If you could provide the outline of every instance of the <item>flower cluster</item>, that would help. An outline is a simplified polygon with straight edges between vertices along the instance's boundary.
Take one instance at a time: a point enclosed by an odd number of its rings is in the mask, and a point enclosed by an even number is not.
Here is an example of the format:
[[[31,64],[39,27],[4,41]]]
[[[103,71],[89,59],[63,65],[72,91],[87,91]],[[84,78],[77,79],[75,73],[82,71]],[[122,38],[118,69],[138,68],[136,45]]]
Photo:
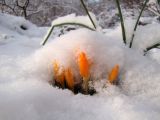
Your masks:
[[[75,77],[73,73],[73,69],[70,67],[66,68],[62,67],[60,67],[60,63],[59,62],[55,60],[53,63],[53,71],[55,84],[54,85],[59,87],[63,89],[66,88],[67,88],[74,92],[75,93],[80,92],[86,94],[92,94],[96,91],[94,90],[89,88],[89,83],[91,76],[90,70],[92,69],[91,66],[90,62],[85,52],[81,52],[78,54],[77,63],[79,74],[81,77],[81,83],[77,85],[75,83]],[[119,69],[119,65],[115,65],[111,70],[107,76],[106,80],[107,78],[106,84],[108,83],[114,85],[116,85],[118,81]]]

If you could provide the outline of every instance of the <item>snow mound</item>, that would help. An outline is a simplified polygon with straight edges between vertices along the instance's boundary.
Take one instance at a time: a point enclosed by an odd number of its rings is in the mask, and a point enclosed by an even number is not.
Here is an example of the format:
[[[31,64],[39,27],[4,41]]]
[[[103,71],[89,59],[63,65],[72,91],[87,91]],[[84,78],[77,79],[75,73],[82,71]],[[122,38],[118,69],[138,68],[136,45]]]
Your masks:
[[[41,35],[37,32],[32,32],[35,31],[36,31],[37,27],[33,24],[21,17],[13,17],[15,16],[0,13],[0,22],[2,26],[3,27],[12,31],[16,31],[18,33],[22,35],[35,36]],[[5,21],[8,20],[10,21]]]
[[[52,74],[53,65],[53,61],[55,60],[59,61],[60,64],[66,68],[70,67],[74,69],[72,70],[78,79],[79,72],[77,66],[77,56],[79,51],[84,51],[87,55],[92,64],[91,71],[91,75],[95,81],[103,80],[107,80],[107,74],[117,63],[120,67],[120,77],[122,90],[124,90],[126,94],[135,95],[146,97],[153,95],[152,92],[155,94],[153,97],[157,98],[158,95],[158,101],[160,97],[160,92],[158,92],[160,84],[160,78],[159,80],[160,75],[159,73],[160,69],[159,64],[137,52],[131,49],[127,48],[122,44],[116,42],[116,40],[112,40],[103,35],[103,34],[83,29],[81,29],[69,33],[58,38],[49,43],[41,49],[36,52],[32,57],[32,61],[31,65],[26,66],[30,66],[34,65],[34,71],[40,71],[44,73],[37,76],[43,76],[48,75],[48,77],[44,80],[51,80],[53,76]]]
[[[128,117],[131,119],[150,119],[154,116],[155,120],[159,118],[159,114],[160,106],[159,102],[160,98],[160,79],[160,75],[159,73],[160,69],[160,65],[156,63],[152,60],[147,57],[142,56],[141,54],[131,49],[126,48],[123,44],[117,43],[116,40],[112,40],[100,33],[90,31],[85,29],[81,29],[69,33],[58,38],[53,40],[41,49],[37,50],[34,54],[29,57],[24,59],[23,63],[23,77],[27,77],[29,81],[34,80],[45,81],[45,85],[49,81],[53,79],[53,62],[56,58],[62,65],[66,67],[71,66],[74,70],[74,74],[77,75],[78,73],[76,65],[76,57],[77,51],[85,51],[90,59],[93,63],[92,72],[93,77],[96,82],[95,87],[98,92],[94,97],[89,96],[87,97],[78,94],[75,98],[74,95],[65,95],[63,98],[70,102],[68,104],[74,105],[68,112],[69,116],[73,110],[78,105],[78,109],[81,109],[86,112],[91,110],[94,113],[88,115],[82,112],[76,113],[75,116],[79,116],[79,114],[84,114],[84,119],[101,119],[101,117],[113,119],[127,119]],[[116,64],[120,64],[120,86],[108,86],[107,88],[103,88],[106,80],[107,72]],[[77,101],[77,105],[71,103],[71,101],[76,99]],[[83,101],[88,98],[89,97],[89,101],[85,103]],[[79,108],[81,106],[85,104],[85,108]],[[69,117],[70,119],[74,119],[74,115]],[[55,91],[55,88],[49,88],[54,91]],[[59,113],[64,114],[60,109]],[[107,110],[109,112],[102,112],[101,110],[105,111]],[[151,110],[153,111],[153,113],[147,112]],[[66,103],[61,105],[67,106]],[[94,110],[92,107],[95,103]],[[94,114],[97,117],[93,118]],[[94,100],[98,101],[98,104],[96,101],[96,104]],[[58,90],[61,91],[67,91],[65,90]],[[100,113],[96,112],[100,110]],[[112,115],[116,113],[118,115]],[[57,117],[62,119],[62,117]]]
[[[52,26],[64,23],[80,23],[84,25],[88,26],[93,29],[95,29],[91,21],[88,16],[76,16],[76,14],[70,14],[63,17],[60,17],[56,19],[52,22]],[[94,14],[90,12],[90,14],[93,20],[96,25],[97,27],[98,25],[98,23]]]

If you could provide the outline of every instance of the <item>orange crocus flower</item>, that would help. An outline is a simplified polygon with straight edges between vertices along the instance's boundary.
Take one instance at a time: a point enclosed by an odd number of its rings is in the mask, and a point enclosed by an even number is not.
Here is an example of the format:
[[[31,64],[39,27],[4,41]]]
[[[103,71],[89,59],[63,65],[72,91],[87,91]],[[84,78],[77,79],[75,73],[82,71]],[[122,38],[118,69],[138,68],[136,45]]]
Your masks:
[[[69,89],[73,91],[74,91],[74,77],[71,69],[69,68],[65,70],[65,77],[66,83]]]
[[[85,78],[89,78],[90,70],[89,72],[90,68],[89,61],[87,58],[85,53],[83,52],[81,52],[78,57],[78,63],[79,67],[80,75]]]
[[[60,71],[60,67],[58,62],[56,61],[54,61],[53,66],[54,77],[56,82],[59,83],[62,88],[66,87],[65,86],[65,78],[64,71]]]
[[[119,65],[115,65],[112,69],[108,76],[108,79],[111,84],[115,84],[117,79],[118,79],[119,71]]]
[[[88,85],[89,87],[88,83],[90,75],[90,67],[89,60],[87,58],[85,53],[83,52],[81,52],[78,57],[78,63],[80,74],[83,78],[83,82],[82,87],[86,95],[87,93],[88,95]]]

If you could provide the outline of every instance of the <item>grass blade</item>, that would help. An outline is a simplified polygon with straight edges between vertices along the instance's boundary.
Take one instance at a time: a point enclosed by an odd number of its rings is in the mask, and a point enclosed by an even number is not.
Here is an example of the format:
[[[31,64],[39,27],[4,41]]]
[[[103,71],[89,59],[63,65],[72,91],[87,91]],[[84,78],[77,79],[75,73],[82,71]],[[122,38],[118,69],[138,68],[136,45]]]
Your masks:
[[[129,48],[131,48],[133,43],[134,38],[136,29],[137,29],[138,24],[141,16],[149,0],[145,0],[144,4],[137,19],[134,29],[131,39],[130,43]]]
[[[84,24],[79,23],[67,22],[65,23],[64,23],[52,25],[44,39],[44,41],[40,44],[44,46],[48,40],[52,32],[55,27],[58,27],[66,25],[76,25],[89,29],[93,31],[95,31],[95,29],[91,28],[91,27]]]
[[[124,44],[126,44],[126,34],[124,24],[123,18],[120,5],[119,0],[116,0],[116,2],[118,10],[120,17],[121,22],[122,34]]]
[[[96,26],[90,14],[89,13],[89,12],[83,0],[80,0],[82,5],[84,8],[88,16],[94,27],[96,30]]]
[[[150,50],[155,48],[159,48],[160,44],[160,43],[157,43],[153,45],[146,48],[146,50],[144,50],[145,54]]]
[[[44,38],[44,41],[40,44],[44,46],[45,44],[48,40],[54,28],[54,26],[50,26],[52,27],[49,29],[47,34]]]

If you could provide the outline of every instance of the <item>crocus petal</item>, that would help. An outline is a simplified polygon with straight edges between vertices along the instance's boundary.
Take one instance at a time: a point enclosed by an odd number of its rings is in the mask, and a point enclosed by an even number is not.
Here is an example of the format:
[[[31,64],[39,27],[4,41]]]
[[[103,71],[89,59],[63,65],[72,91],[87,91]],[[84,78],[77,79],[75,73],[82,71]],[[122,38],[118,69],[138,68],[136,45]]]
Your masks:
[[[65,70],[65,77],[66,83],[69,89],[71,89],[73,92],[74,88],[74,77],[71,69],[69,68]]]
[[[117,78],[118,80],[119,69],[119,65],[115,65],[112,69],[108,76],[108,79],[111,84],[117,83],[116,82]]]
[[[80,74],[82,77],[88,78],[89,76],[89,71],[90,67],[89,60],[87,58],[85,53],[83,52],[81,52],[78,57],[78,62]]]
[[[61,72],[60,70],[59,63],[56,61],[54,61],[53,66],[54,78],[57,83],[59,83],[62,88],[64,88],[65,84],[65,83],[64,80],[65,82],[65,77],[63,69]]]

